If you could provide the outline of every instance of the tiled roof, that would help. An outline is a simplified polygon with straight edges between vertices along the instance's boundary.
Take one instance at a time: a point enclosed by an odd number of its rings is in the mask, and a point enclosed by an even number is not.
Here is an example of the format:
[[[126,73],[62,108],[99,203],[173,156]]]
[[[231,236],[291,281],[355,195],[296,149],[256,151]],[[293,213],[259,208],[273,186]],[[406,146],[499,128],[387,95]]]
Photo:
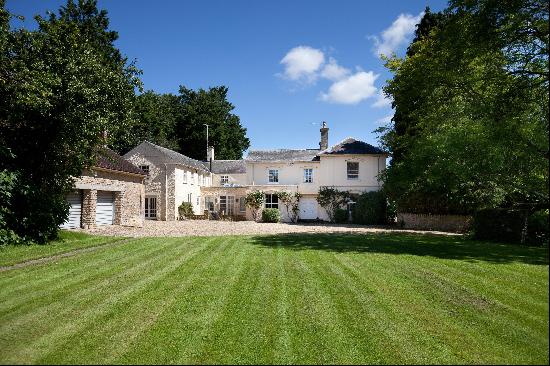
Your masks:
[[[174,151],[152,143],[147,141],[142,142],[151,146],[163,154],[166,158],[172,162],[184,165],[188,167],[209,171],[208,167],[203,162],[196,160]]]
[[[379,148],[364,142],[356,140],[350,137],[345,139],[339,143],[335,145],[330,148],[319,153],[322,155],[351,154],[381,154],[385,155],[387,153]]]
[[[299,150],[287,149],[280,149],[276,150],[253,150],[249,152],[247,158],[244,160],[251,161],[318,161],[319,159],[318,155],[320,151],[319,149],[303,149]]]
[[[94,166],[100,168],[116,171],[136,174],[141,175],[147,175],[147,174],[127,160],[125,159],[114,151],[107,147],[99,147],[96,154],[97,160]]]
[[[246,173],[246,162],[243,160],[212,160],[212,167],[211,172],[217,174],[242,174]],[[205,166],[206,164],[209,168],[209,162],[204,162]]]

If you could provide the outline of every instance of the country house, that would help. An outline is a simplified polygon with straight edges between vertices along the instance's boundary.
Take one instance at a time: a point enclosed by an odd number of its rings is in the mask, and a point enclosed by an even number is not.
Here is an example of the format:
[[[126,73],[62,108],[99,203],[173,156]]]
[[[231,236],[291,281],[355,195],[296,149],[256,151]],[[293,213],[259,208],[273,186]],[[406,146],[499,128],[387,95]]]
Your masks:
[[[201,214],[206,211],[221,213],[250,220],[252,216],[245,204],[244,198],[249,191],[258,190],[265,193],[265,208],[280,208],[284,222],[288,220],[288,215],[280,205],[276,195],[278,191],[299,192],[302,196],[299,205],[299,218],[303,220],[327,220],[328,216],[324,209],[318,205],[316,198],[321,187],[332,187],[354,193],[379,190],[381,186],[378,176],[386,165],[387,153],[367,143],[349,137],[329,148],[328,139],[329,129],[324,121],[320,138],[319,148],[303,149],[251,150],[246,158],[241,160],[215,160],[214,147],[209,147],[207,153],[207,161],[199,161],[152,143],[145,141],[123,156],[146,173],[144,219],[169,220],[178,220],[178,207],[183,202],[191,202],[195,214]]]

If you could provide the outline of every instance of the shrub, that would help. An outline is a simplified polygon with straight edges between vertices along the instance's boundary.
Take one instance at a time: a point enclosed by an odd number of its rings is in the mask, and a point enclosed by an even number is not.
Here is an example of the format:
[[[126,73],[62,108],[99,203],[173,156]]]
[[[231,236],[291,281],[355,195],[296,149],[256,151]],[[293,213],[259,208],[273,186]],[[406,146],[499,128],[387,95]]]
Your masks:
[[[261,208],[264,202],[265,198],[265,194],[261,191],[255,190],[257,191],[252,191],[248,193],[245,197],[245,201],[246,205],[251,211],[253,218],[254,221],[258,221],[258,215]]]
[[[386,224],[387,222],[387,201],[384,193],[380,191],[374,191],[370,192],[365,192],[358,196],[353,212],[353,222],[359,224],[373,225]]]
[[[334,188],[330,187],[322,187],[319,189],[319,193],[317,197],[317,201],[326,211],[330,222],[335,222],[335,210],[342,207],[345,203],[346,204],[350,196],[349,192],[344,191],[340,191]]]
[[[280,222],[280,213],[279,209],[273,208],[267,208],[262,211],[262,221],[268,223],[276,223]]]
[[[548,209],[544,210],[540,210],[533,213],[528,219],[527,236],[527,240],[529,243],[542,245],[543,244],[548,245],[549,239],[549,210]]]
[[[189,202],[183,202],[178,208],[178,212],[180,217],[189,217],[193,215],[194,213],[192,204]]]
[[[297,222],[299,215],[299,203],[301,196],[301,194],[297,192],[292,193],[284,191],[276,193],[279,200],[285,207],[290,221],[294,223]]]
[[[477,211],[474,216],[473,228],[474,236],[476,239],[515,243],[521,243],[523,234],[524,234],[525,243],[538,244],[542,244],[548,237],[548,214],[546,210],[536,212],[530,215],[528,210],[512,209],[498,208],[500,209],[485,209]],[[525,234],[523,229],[527,229]]]
[[[344,209],[340,208],[337,208],[334,212],[334,221],[337,223],[347,223],[348,221],[348,211]]]

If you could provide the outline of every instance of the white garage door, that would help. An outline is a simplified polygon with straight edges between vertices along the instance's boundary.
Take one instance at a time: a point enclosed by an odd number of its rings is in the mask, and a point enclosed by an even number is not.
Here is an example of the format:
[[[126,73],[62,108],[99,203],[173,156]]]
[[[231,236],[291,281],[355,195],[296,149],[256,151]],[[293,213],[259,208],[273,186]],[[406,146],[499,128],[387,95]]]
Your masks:
[[[96,216],[96,225],[112,225],[114,216],[114,197],[113,192],[103,191],[97,191]]]
[[[303,220],[310,220],[317,219],[318,215],[317,214],[317,210],[318,204],[315,198],[313,198],[307,197],[309,198],[302,197],[299,202],[299,206],[300,210],[299,218]]]
[[[69,215],[68,219],[65,223],[60,226],[65,229],[72,228],[80,228],[81,224],[81,194],[79,190],[78,192],[74,192],[68,195],[67,195],[66,199],[70,206],[69,211]]]

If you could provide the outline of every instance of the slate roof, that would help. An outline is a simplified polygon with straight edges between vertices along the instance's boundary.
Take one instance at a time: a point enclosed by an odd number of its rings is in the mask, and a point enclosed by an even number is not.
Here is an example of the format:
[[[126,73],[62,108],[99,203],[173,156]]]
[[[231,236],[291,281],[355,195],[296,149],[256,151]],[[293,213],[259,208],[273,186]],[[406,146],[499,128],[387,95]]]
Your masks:
[[[107,147],[101,147],[97,149],[96,156],[97,160],[94,166],[100,168],[116,171],[136,174],[141,175],[148,175],[136,166],[118,154],[114,151]]]
[[[242,174],[246,173],[246,162],[243,160],[213,160],[212,163],[212,167],[211,172],[217,174]],[[202,162],[208,167],[210,167],[210,162]]]
[[[300,149],[296,150],[292,149],[279,149],[275,150],[251,150],[245,160],[250,161],[318,161],[319,159],[318,155],[321,150],[317,149]]]
[[[379,148],[359,140],[350,137],[345,139],[339,143],[319,153],[322,155],[353,154],[366,154],[387,155],[387,153]]]
[[[142,142],[152,147],[159,151],[166,158],[173,163],[177,163],[189,167],[208,171],[209,170],[205,163],[198,160],[193,159],[184,155],[174,151],[152,143],[147,141]]]

